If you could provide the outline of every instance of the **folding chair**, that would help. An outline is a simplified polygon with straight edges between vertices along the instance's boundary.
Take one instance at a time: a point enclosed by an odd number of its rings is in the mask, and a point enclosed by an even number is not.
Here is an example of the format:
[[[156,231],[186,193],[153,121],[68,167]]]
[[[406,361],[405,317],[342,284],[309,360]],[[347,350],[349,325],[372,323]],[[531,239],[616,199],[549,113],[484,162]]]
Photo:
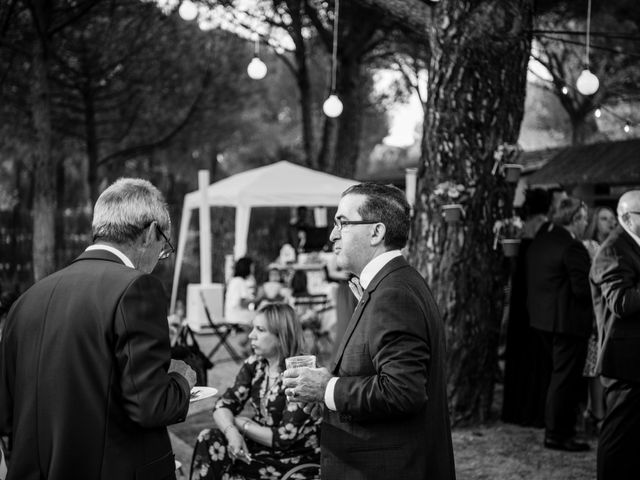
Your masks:
[[[207,355],[208,359],[212,359],[215,354],[220,348],[224,347],[235,362],[242,362],[244,359],[230,343],[229,345],[228,338],[232,333],[236,333],[243,330],[236,324],[224,323],[215,323],[213,320],[206,302],[205,297],[202,291],[200,291],[200,296],[204,309],[206,318],[208,322],[208,327],[211,329],[211,333],[217,337],[218,341]]]
[[[294,308],[302,323],[303,329],[310,331],[313,336],[313,345],[311,346],[316,354],[320,353],[320,345],[321,341],[330,343],[329,333],[322,328],[322,317],[329,311],[334,308],[329,297],[325,294],[309,294],[303,296],[293,297]]]

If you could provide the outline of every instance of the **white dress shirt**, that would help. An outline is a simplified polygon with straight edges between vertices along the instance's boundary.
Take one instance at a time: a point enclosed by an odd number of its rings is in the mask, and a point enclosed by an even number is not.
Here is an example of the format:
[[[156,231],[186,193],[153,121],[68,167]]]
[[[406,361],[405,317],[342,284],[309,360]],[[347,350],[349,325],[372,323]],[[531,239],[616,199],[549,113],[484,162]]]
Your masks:
[[[108,245],[100,244],[94,244],[96,245],[91,245],[84,250],[86,251],[103,250],[111,253],[115,255],[128,267],[135,269],[134,265],[128,257],[123,253],[119,250],[114,247]]]

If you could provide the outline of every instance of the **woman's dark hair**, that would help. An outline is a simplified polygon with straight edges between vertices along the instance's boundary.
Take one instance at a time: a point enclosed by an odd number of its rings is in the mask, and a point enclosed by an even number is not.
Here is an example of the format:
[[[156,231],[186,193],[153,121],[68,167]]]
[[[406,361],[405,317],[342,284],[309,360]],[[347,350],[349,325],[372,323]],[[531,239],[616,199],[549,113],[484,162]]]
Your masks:
[[[285,367],[285,358],[302,354],[304,340],[302,328],[293,308],[289,305],[285,303],[268,303],[260,308],[257,313],[264,315],[268,331],[278,338],[278,346],[279,366],[283,371]]]
[[[301,270],[296,270],[292,276],[290,284],[291,288],[291,292],[293,296],[308,295],[307,284],[307,276],[305,271]]]
[[[533,216],[542,214],[543,216],[548,214],[551,204],[551,194],[546,190],[539,188],[534,188],[536,189],[527,190],[525,196],[525,201],[522,207],[522,215],[525,220]]]
[[[251,273],[251,267],[254,261],[249,257],[242,257],[236,261],[234,269],[234,276],[238,277],[247,278]]]

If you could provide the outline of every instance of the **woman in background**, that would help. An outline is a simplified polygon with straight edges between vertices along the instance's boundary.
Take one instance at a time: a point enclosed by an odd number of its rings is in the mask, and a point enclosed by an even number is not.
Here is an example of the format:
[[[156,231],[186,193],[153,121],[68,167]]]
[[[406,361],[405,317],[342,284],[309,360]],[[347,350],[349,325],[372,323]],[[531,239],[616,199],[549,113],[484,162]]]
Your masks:
[[[589,339],[587,354],[583,374],[588,380],[588,390],[587,405],[584,413],[585,429],[591,433],[597,433],[605,412],[604,403],[604,389],[599,377],[596,373],[596,366],[599,347],[603,338],[594,316],[594,322],[593,331]],[[618,223],[615,213],[608,207],[597,207],[585,232],[583,243],[587,249],[592,260],[601,244],[616,227]]]
[[[256,315],[250,335],[251,345],[255,353],[244,362],[236,378],[234,385],[227,390],[214,407],[213,418],[217,429],[206,429],[199,433],[193,456],[191,472],[191,480],[227,479],[232,480],[280,478],[284,473],[300,464],[319,461],[319,442],[317,434],[319,419],[315,419],[303,411],[303,405],[287,401],[282,383],[285,358],[302,354],[302,330],[291,306],[283,303],[271,303],[261,308]],[[254,411],[251,417],[243,416],[242,412],[248,402]],[[297,478],[316,478],[312,475],[308,477],[298,473]]]
[[[243,325],[250,327],[252,321],[255,315],[255,311],[251,309],[255,300],[256,284],[253,274],[253,260],[248,257],[244,257],[237,260],[234,269],[234,275],[229,282],[226,288],[225,301],[225,322]]]

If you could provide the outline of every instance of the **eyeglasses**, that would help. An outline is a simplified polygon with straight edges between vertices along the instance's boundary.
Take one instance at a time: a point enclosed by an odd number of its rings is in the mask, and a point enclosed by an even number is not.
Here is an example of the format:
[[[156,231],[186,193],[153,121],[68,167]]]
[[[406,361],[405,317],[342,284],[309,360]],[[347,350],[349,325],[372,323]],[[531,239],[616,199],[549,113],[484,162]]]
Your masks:
[[[158,231],[164,240],[165,244],[158,257],[160,261],[166,259],[175,252],[175,248],[174,248],[169,240],[160,227],[156,224],[157,231]]]
[[[379,223],[379,221],[375,221],[359,220],[353,221],[347,220],[343,220],[339,218],[335,218],[334,221],[334,226],[338,231],[342,231],[343,227],[349,225],[357,225],[372,224]]]

